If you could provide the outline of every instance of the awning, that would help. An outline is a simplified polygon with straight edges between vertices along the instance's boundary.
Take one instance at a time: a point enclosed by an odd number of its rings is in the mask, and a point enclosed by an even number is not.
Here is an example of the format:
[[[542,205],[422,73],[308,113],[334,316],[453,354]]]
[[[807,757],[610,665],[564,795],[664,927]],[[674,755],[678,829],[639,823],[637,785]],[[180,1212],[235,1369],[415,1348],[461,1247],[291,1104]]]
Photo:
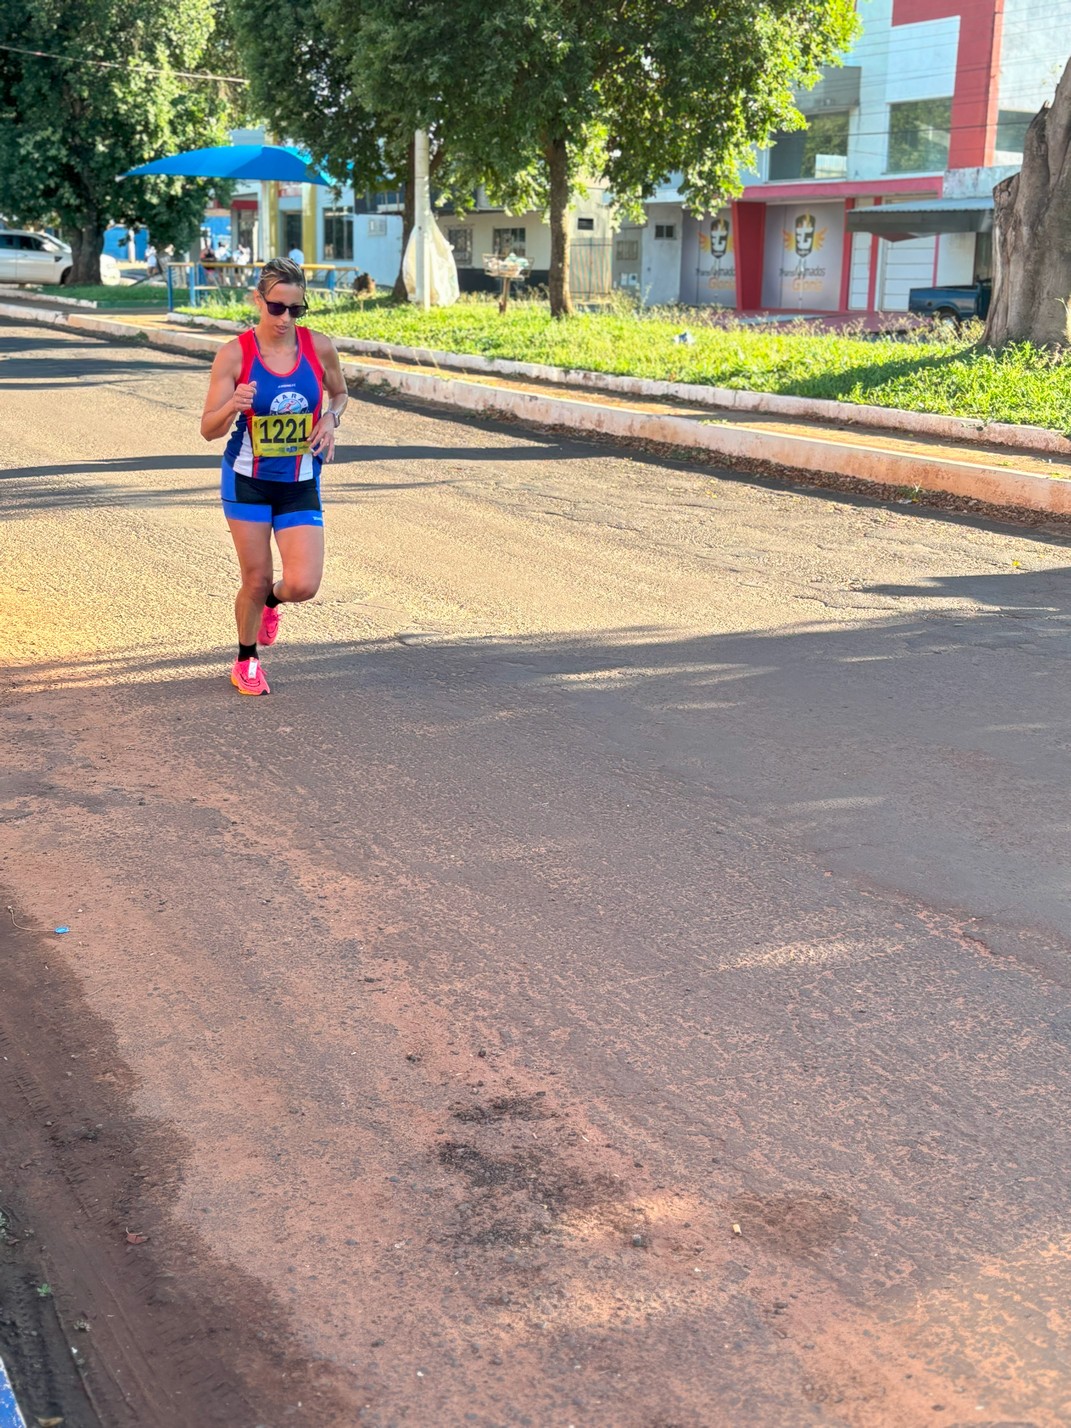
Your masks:
[[[134,168],[119,176],[123,178],[153,174],[161,174],[239,180],[276,181],[286,183],[330,185],[330,178],[312,168],[307,154],[287,146],[255,145],[230,145],[180,152]]]
[[[909,203],[887,204],[849,210],[847,217],[847,228],[850,233],[872,233],[893,242],[924,236],[954,233],[984,233],[993,231],[993,197],[973,198],[940,198]]]

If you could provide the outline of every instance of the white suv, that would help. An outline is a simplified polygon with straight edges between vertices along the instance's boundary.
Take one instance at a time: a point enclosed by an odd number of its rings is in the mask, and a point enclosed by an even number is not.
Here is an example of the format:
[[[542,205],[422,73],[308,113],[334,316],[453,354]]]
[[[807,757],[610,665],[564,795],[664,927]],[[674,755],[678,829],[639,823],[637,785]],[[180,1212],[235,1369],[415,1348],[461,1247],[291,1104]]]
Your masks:
[[[66,284],[69,280],[72,268],[72,253],[69,245],[47,234],[22,230],[0,229],[0,283],[29,284]],[[118,263],[109,255],[101,254],[101,279],[106,284],[118,283],[120,277]]]

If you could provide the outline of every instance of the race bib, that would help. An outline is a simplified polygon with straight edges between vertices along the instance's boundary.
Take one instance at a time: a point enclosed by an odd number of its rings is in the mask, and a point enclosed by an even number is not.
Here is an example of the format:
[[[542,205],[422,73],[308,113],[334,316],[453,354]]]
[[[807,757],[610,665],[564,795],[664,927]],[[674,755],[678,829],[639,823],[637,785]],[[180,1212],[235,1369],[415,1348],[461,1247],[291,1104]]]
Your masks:
[[[298,413],[282,413],[248,417],[253,454],[260,458],[302,456],[307,454],[314,426],[313,412]]]

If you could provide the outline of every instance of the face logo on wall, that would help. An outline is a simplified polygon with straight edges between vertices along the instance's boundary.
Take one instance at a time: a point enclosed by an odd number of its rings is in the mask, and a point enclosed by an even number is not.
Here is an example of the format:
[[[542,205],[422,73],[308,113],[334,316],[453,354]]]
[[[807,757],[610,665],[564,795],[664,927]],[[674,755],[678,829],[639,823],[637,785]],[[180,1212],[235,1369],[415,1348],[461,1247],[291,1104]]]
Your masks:
[[[809,256],[814,246],[816,224],[813,215],[804,214],[798,216],[795,221],[795,249],[798,257],[803,258]]]
[[[807,213],[797,214],[792,228],[783,230],[784,248],[794,250],[802,268],[806,259],[821,250],[826,238],[826,229],[818,229],[814,215]]]
[[[762,289],[763,306],[788,309],[809,306],[821,310],[835,310],[839,305],[843,261],[844,203],[816,203],[813,207],[801,208],[768,206],[767,210]]]
[[[709,267],[700,258],[700,276],[704,278],[706,287],[716,296],[714,300],[735,300],[735,259],[733,231],[729,211],[725,210],[700,223],[698,237],[700,254],[709,254],[711,259]]]

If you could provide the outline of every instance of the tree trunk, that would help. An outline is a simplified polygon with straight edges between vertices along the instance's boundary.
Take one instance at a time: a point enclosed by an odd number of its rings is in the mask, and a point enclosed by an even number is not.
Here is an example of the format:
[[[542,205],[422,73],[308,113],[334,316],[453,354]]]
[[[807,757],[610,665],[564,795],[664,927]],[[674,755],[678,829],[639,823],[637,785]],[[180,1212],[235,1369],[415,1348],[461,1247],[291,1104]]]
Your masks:
[[[393,300],[400,303],[408,303],[408,295],[404,278],[404,260],[410,237],[415,224],[415,141],[411,139],[408,148],[407,163],[404,187],[404,200],[401,260],[397,277],[392,292]]]
[[[101,281],[100,260],[103,238],[103,232],[95,213],[83,215],[82,222],[67,233],[72,251],[72,266],[70,282],[74,284],[99,285]]]
[[[573,311],[569,278],[570,239],[568,223],[568,210],[570,195],[570,185],[567,146],[564,139],[551,139],[544,150],[549,173],[549,188],[550,208],[549,219],[551,246],[549,277],[550,309],[553,318],[571,315]]]
[[[1067,63],[1051,106],[1044,107],[1032,122],[1025,138],[1022,171],[997,185],[994,191],[994,289],[983,340],[989,348],[1028,340],[1039,346],[1066,346],[1071,339],[1068,304],[1071,296],[1071,62]]]

